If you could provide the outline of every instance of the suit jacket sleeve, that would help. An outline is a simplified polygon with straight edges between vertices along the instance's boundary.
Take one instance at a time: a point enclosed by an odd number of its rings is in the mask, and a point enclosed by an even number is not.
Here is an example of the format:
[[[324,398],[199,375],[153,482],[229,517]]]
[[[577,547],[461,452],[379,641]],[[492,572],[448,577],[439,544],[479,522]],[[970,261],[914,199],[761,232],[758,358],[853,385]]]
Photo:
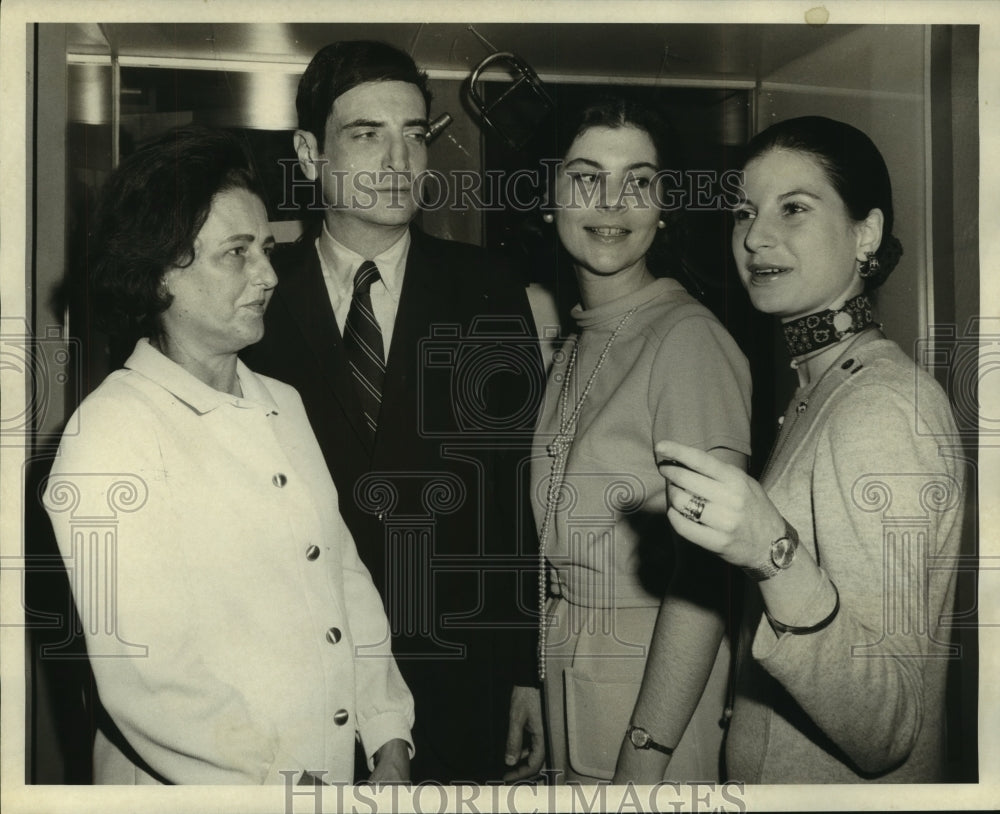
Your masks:
[[[519,372],[508,385],[497,388],[497,415],[517,417],[497,459],[497,487],[493,492],[499,513],[506,514],[503,527],[515,535],[516,548],[511,546],[523,564],[517,590],[515,613],[526,626],[513,632],[511,645],[513,681],[517,686],[538,686],[538,631],[537,627],[538,539],[530,498],[530,459],[532,438],[545,387],[545,373],[537,336],[525,289],[514,270],[508,264],[500,262],[489,271],[497,292],[491,295],[503,310],[520,318],[523,330],[512,343],[519,353],[519,361],[511,366]],[[512,495],[504,489],[514,490]]]

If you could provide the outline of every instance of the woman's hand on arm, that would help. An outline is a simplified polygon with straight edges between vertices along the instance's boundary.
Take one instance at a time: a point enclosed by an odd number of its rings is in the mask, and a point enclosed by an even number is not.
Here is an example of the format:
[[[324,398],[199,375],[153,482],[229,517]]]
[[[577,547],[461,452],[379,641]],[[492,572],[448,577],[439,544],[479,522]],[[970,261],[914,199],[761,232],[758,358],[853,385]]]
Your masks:
[[[786,535],[785,520],[759,483],[742,469],[701,450],[664,440],[656,445],[660,471],[668,481],[668,519],[675,530],[689,541],[717,555],[730,564],[745,569],[756,569],[770,562],[771,544]],[[803,606],[816,592],[824,577],[812,556],[800,548],[796,553],[790,567],[757,584],[772,618],[786,621],[798,618]],[[828,602],[816,608],[814,623],[825,617],[833,606],[833,591],[831,587]],[[685,514],[694,504],[693,495],[704,499],[704,506],[697,520]]]
[[[743,568],[757,566],[762,560],[771,542],[784,534],[784,520],[758,482],[747,474],[744,469],[705,451],[670,441],[660,441],[655,448],[660,473],[668,480],[667,517],[674,529],[686,539],[715,554],[732,565]],[[705,501],[697,521],[684,513],[693,505],[695,496]]]

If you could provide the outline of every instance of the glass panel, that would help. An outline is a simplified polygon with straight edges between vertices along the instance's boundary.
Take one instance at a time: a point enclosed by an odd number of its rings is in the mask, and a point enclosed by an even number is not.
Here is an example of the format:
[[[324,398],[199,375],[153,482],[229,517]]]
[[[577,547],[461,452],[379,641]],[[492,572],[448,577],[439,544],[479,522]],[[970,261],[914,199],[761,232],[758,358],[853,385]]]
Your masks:
[[[121,69],[121,154],[126,156],[139,144],[175,126],[196,123],[228,129],[239,135],[247,149],[264,186],[268,216],[271,221],[297,220],[302,216],[300,207],[311,201],[311,191],[303,185],[304,178],[298,170],[293,145],[293,134],[297,121],[294,103],[299,75],[291,73],[238,72],[165,68],[126,67]]]

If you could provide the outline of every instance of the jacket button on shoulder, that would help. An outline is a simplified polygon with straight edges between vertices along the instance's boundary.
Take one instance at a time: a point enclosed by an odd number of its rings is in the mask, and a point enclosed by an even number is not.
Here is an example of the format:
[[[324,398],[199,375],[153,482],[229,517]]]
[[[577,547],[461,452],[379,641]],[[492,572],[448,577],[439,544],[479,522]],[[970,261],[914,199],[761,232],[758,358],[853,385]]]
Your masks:
[[[282,488],[286,485],[287,481],[286,475],[282,473],[276,473],[272,478],[272,483],[275,487]]]
[[[349,719],[349,714],[347,710],[341,709],[336,712],[333,717],[334,723],[339,726],[346,724]]]
[[[315,561],[319,557],[321,552],[319,547],[315,545],[310,545],[306,551],[306,556],[307,560],[311,561]]]
[[[326,638],[329,643],[333,644],[337,644],[342,638],[342,634],[339,628],[335,627],[331,627],[326,634]]]

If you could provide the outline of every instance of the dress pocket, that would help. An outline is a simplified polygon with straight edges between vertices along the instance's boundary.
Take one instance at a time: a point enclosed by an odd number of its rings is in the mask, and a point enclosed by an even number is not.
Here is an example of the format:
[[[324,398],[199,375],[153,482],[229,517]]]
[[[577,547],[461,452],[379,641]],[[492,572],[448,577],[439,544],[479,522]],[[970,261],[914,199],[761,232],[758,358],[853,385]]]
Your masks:
[[[564,670],[564,686],[569,764],[574,772],[608,782],[613,777],[618,755],[640,687],[638,682],[596,680],[578,667],[569,667]]]

